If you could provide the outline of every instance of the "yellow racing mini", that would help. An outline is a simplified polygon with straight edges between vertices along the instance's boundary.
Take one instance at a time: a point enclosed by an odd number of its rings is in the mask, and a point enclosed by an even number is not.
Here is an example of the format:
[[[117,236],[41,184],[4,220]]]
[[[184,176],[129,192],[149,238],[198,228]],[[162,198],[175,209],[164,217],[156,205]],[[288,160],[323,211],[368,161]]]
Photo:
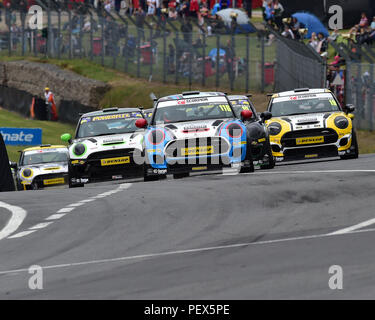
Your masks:
[[[269,102],[268,111],[272,113],[272,118],[266,122],[269,132],[271,146],[273,154],[277,162],[286,161],[301,160],[339,156],[343,159],[353,159],[358,158],[358,145],[355,131],[353,125],[354,113],[354,106],[348,105],[343,109],[340,105],[337,99],[331,91],[327,89],[294,89],[296,90],[274,94]]]
[[[68,182],[68,163],[69,155],[67,147],[60,145],[42,145],[37,147],[28,148],[21,151],[20,158],[18,163],[12,163],[12,167],[17,171],[17,190],[32,190],[41,189],[47,187],[65,184]]]

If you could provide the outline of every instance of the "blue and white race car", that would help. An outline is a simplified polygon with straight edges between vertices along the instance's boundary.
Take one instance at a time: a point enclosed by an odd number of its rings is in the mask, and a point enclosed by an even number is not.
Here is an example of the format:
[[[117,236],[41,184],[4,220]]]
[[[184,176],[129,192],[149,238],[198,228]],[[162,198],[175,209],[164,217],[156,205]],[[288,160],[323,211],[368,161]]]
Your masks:
[[[145,160],[144,181],[156,180],[161,176],[168,174],[173,174],[174,178],[180,178],[188,176],[190,172],[197,172],[211,170],[220,170],[224,167],[237,167],[240,173],[254,171],[252,157],[248,147],[246,127],[241,119],[237,119],[232,107],[226,95],[219,92],[204,92],[194,91],[165,97],[158,99],[153,110],[153,114],[149,125],[144,119],[146,129],[144,140]],[[242,113],[242,120],[252,115],[245,109]]]

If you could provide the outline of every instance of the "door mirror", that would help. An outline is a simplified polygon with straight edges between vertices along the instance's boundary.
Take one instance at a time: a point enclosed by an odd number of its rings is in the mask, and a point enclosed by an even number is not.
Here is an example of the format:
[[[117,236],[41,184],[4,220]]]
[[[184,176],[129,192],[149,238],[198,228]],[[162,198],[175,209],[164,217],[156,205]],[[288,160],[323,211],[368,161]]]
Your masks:
[[[242,110],[241,113],[241,117],[243,121],[248,120],[252,118],[253,114],[251,110]]]
[[[146,128],[148,125],[148,123],[146,119],[142,118],[143,119],[137,119],[135,123],[136,126],[141,129],[144,128]]]
[[[266,111],[262,113],[261,112],[260,116],[263,122],[264,122],[271,119],[272,117],[272,113],[267,111]]]
[[[351,104],[347,104],[349,105],[346,105],[346,113],[353,113],[355,110],[355,106]]]
[[[10,166],[13,170],[14,168],[16,171],[18,166],[16,162],[10,162]]]
[[[72,138],[71,134],[67,133],[66,133],[62,135],[61,136],[61,140],[64,142],[66,142],[70,144],[72,140]]]

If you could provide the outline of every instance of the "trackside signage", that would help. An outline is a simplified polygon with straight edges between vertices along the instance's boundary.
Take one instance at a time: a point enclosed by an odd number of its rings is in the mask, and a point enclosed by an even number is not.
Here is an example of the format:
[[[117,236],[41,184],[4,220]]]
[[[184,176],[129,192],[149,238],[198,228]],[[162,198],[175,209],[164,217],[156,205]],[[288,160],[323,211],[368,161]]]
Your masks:
[[[42,129],[38,128],[10,128],[0,127],[0,132],[6,145],[19,145],[23,146],[32,145],[42,145]]]

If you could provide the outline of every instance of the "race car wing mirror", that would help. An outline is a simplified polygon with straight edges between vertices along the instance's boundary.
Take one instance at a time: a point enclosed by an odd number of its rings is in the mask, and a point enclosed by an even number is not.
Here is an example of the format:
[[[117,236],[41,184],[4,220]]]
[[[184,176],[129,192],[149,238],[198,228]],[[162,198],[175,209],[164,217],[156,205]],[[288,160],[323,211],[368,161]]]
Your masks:
[[[16,162],[10,162],[10,166],[11,168],[16,170],[18,166]]]
[[[137,119],[135,123],[136,127],[141,128],[139,129],[145,128],[149,125],[148,124],[147,120],[142,118],[143,119]]]
[[[242,110],[241,112],[241,116],[242,120],[247,120],[251,119],[251,118],[253,115],[252,111],[248,110]]]
[[[347,115],[349,113],[353,113],[355,110],[355,106],[351,104],[347,104],[349,105],[346,105],[346,111]]]
[[[67,133],[66,133],[62,135],[61,134],[61,139],[63,142],[67,142],[67,143],[71,144],[72,140],[72,138],[71,134]]]
[[[272,118],[272,113],[267,111],[263,112],[260,115],[261,118],[263,122],[268,120]]]

